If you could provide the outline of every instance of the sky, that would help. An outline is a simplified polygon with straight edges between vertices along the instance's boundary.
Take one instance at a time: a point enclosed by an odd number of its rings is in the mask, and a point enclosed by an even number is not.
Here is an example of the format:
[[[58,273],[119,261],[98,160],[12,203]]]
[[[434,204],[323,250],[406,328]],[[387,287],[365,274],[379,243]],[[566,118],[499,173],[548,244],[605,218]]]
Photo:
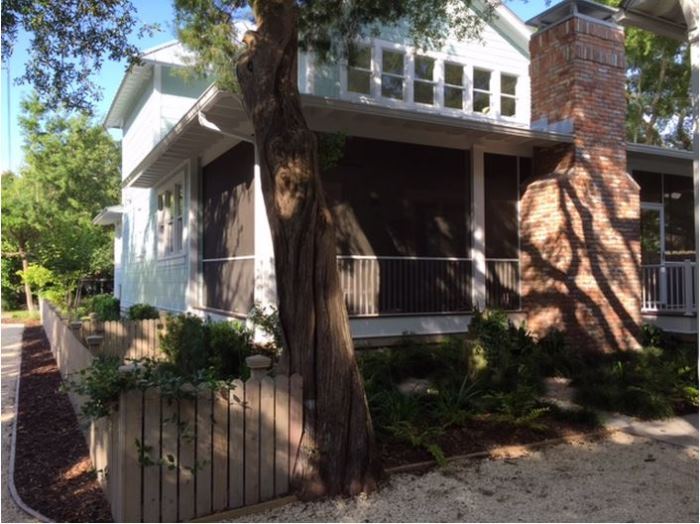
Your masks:
[[[0,140],[0,171],[11,170],[17,172],[22,164],[22,140],[18,124],[21,100],[31,92],[27,85],[16,85],[14,79],[22,75],[29,45],[29,35],[20,32],[13,54],[7,64],[3,63],[2,68],[0,110],[2,116]],[[141,22],[145,24],[159,23],[162,30],[154,35],[140,39],[133,35],[131,41],[141,49],[147,49],[175,39],[172,0],[132,0]],[[94,80],[102,87],[103,97],[95,106],[98,119],[103,120],[125,72],[126,62],[105,61],[101,70],[95,74]],[[506,5],[522,19],[526,20],[559,2],[550,0],[505,0]]]

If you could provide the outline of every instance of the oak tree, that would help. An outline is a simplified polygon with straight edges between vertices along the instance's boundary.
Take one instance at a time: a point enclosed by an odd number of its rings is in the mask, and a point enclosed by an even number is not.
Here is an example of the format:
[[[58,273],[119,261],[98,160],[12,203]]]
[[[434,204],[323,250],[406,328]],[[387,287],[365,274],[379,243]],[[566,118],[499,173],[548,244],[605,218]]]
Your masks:
[[[334,60],[345,56],[354,38],[376,35],[381,27],[402,27],[418,48],[430,48],[441,44],[447,36],[460,40],[478,37],[486,19],[493,15],[494,3],[482,0],[422,0],[175,0],[176,18],[180,38],[196,55],[195,70],[215,74],[221,87],[239,94],[254,130],[254,139],[258,154],[264,199],[271,229],[275,258],[279,311],[288,371],[301,374],[304,380],[304,429],[299,456],[295,458],[294,481],[298,493],[305,497],[338,494],[352,494],[373,489],[381,472],[363,384],[355,359],[348,318],[336,264],[336,241],[333,220],[321,186],[317,138],[305,121],[297,81],[297,58],[300,47],[312,51],[318,60]],[[45,32],[39,35],[50,43],[65,37],[70,27],[69,49],[83,49],[74,43],[86,40],[85,52],[97,51],[98,56],[115,51],[106,36],[130,26],[131,3],[123,0],[108,1],[110,11],[98,10],[97,25],[99,36],[81,33],[91,23],[91,10],[73,10],[73,20],[61,19],[62,29],[47,39]],[[57,48],[49,46],[38,49],[38,55],[45,54],[51,73],[71,81],[81,77],[72,69],[64,70],[53,59]],[[61,81],[47,84],[34,68],[27,77],[43,94],[53,94]],[[237,35],[238,19],[248,18],[256,29]],[[68,4],[101,5],[101,1],[74,0]],[[117,39],[126,55],[133,50],[122,40]]]

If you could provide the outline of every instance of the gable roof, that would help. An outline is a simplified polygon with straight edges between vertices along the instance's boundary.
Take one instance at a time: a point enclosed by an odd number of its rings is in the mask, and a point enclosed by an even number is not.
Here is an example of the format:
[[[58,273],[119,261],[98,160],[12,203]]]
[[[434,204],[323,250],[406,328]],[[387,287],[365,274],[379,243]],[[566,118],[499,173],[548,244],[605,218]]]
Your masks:
[[[179,66],[185,65],[187,57],[191,55],[180,42],[174,40],[144,51],[141,56],[141,63],[132,65],[126,73],[113,99],[103,123],[105,128],[121,128],[145,83],[149,81],[153,75],[154,64],[159,64]]]

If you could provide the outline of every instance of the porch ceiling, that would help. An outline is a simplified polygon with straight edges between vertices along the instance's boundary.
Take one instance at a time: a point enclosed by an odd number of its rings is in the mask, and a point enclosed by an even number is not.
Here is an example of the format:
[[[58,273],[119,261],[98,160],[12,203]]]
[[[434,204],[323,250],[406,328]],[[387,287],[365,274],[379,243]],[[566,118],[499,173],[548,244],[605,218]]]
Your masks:
[[[302,103],[309,126],[315,131],[344,133],[348,135],[463,149],[478,145],[490,148],[528,148],[572,141],[572,135],[530,129],[526,126],[467,118],[458,118],[429,113],[353,103],[306,95],[302,95]],[[123,183],[123,187],[153,187],[185,160],[196,157],[224,135],[248,141],[253,139],[252,125],[248,120],[240,100],[237,96],[211,86],[195,104],[128,176]]]

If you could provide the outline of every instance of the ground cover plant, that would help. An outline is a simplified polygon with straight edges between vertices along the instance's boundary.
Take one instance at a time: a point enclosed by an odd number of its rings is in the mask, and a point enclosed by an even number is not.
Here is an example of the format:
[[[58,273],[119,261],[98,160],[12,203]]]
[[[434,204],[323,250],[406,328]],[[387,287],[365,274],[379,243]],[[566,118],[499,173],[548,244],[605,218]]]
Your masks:
[[[596,410],[616,411],[644,418],[659,418],[698,408],[697,349],[691,344],[683,344],[659,330],[645,328],[645,348],[638,352],[619,352],[608,355],[581,355],[567,346],[562,333],[554,331],[537,341],[523,327],[514,326],[503,312],[491,311],[485,313],[476,312],[466,336],[453,337],[441,343],[428,345],[407,338],[399,346],[363,352],[359,358],[370,407],[380,446],[390,455],[402,447],[422,451],[442,463],[446,454],[463,453],[479,448],[475,440],[491,439],[503,443],[513,442],[515,434],[522,440],[548,437],[566,428],[592,429],[600,425]],[[544,379],[550,376],[569,377],[576,390],[575,399],[582,408],[565,409],[543,401]],[[421,455],[404,451],[414,459]],[[384,457],[390,461],[396,457]]]

